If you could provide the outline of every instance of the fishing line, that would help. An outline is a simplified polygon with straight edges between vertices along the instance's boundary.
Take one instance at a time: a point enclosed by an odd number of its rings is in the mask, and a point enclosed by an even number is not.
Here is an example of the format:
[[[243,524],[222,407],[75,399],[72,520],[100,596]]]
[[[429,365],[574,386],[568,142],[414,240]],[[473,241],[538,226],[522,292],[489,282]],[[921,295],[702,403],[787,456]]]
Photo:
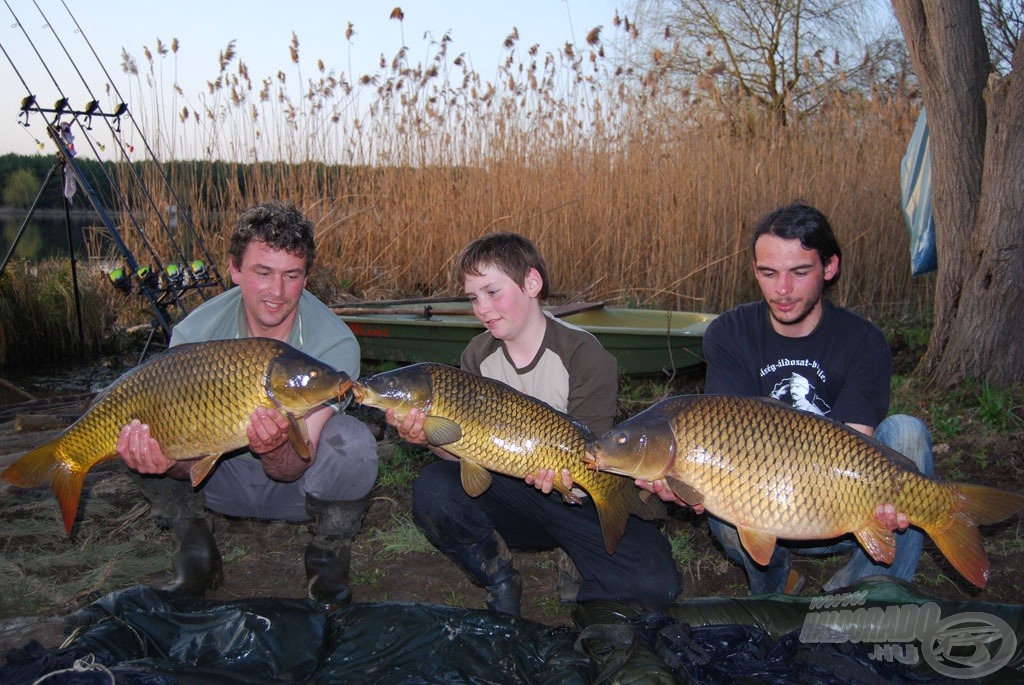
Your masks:
[[[148,200],[164,231],[180,261],[186,261],[185,255],[168,227],[163,221],[162,215],[151,193],[128,158],[127,154],[114,126],[109,119],[103,117],[128,164],[127,167]],[[91,88],[64,43],[43,11],[35,0],[32,1],[34,5],[63,51],[88,93],[92,102],[98,102]],[[165,268],[157,251],[132,212],[128,212],[127,215],[138,232],[150,253],[159,272],[163,272]],[[104,164],[100,166],[112,190],[117,187],[117,183]],[[96,152],[91,136],[87,133],[88,129],[79,122],[79,126],[94,153]],[[123,206],[127,207],[125,194],[117,190]],[[177,292],[171,292],[172,297],[178,302]]]
[[[66,0],[61,0],[62,4],[76,27],[83,40],[90,50],[118,98],[123,102],[124,101],[116,85],[83,29],[67,4]],[[213,272],[212,276],[216,282],[222,284],[222,280],[215,263],[207,249],[201,236],[195,227],[190,214],[186,211],[182,211],[188,229],[195,240],[208,266]],[[166,187],[178,208],[182,209],[186,206],[180,199],[163,169],[160,165],[156,165],[156,169],[163,179]],[[128,117],[135,129],[139,134],[143,144],[150,158],[156,161],[156,157],[130,108],[127,112]],[[186,261],[185,268],[191,270],[191,266]]]
[[[22,112],[23,110],[26,120],[24,124],[19,120],[20,127],[36,144],[40,150],[45,149],[45,144],[31,133],[28,129],[28,106],[35,101],[35,97],[31,93],[26,81],[2,43],[0,43],[0,51],[2,51],[7,61],[21,82],[26,93],[30,94],[23,99]]]
[[[22,77],[22,81],[29,95],[23,102],[22,110],[27,113],[33,107],[46,120],[45,114],[51,111],[54,115],[53,122],[47,122],[47,132],[57,146],[62,160],[61,168],[65,179],[64,197],[66,206],[70,199],[69,182],[77,178],[82,181],[90,203],[103,220],[122,255],[136,274],[140,272],[132,252],[120,237],[113,222],[75,159],[70,128],[71,124],[61,124],[60,120],[63,114],[68,114],[84,133],[87,129],[78,120],[78,114],[70,106],[63,90],[19,18],[8,1],[3,1],[25,38],[33,50],[40,64],[50,77],[60,96],[52,110],[43,110]],[[140,289],[152,306],[156,322],[170,336],[170,325],[162,302],[157,296],[157,289],[147,286]],[[140,229],[143,241],[156,259],[156,254]],[[85,138],[95,154],[99,157],[90,137],[85,133]],[[75,258],[71,253],[73,279]],[[106,169],[100,165],[105,174]],[[5,55],[10,59],[5,49]],[[75,288],[77,294],[77,282]]]

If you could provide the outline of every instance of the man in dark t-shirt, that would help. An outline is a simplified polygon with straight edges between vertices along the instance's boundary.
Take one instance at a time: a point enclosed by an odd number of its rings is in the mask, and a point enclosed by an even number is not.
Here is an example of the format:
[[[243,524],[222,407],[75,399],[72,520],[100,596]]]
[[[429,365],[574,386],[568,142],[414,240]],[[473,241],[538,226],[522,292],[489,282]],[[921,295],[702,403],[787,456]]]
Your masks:
[[[824,299],[825,292],[840,275],[841,250],[826,217],[818,210],[800,202],[771,211],[755,227],[752,240],[754,274],[765,299],[739,306],[720,315],[708,326],[703,343],[707,366],[705,394],[772,397],[800,409],[832,418],[879,440],[911,460],[923,474],[933,475],[930,435],[922,421],[906,415],[889,416],[891,352],[882,332],[871,322]],[[886,575],[912,581],[923,544],[923,533],[907,526],[906,517],[885,503],[876,512],[881,523],[896,531],[896,557],[891,565],[876,563],[851,536],[816,547],[779,544],[767,566],[758,566],[741,547],[735,527],[712,516],[708,525],[730,558],[744,565],[752,593],[798,592],[804,583],[801,575],[791,568],[791,550],[817,555],[851,551],[850,561],[825,584],[824,591],[839,589],[870,575]],[[663,500],[670,498],[658,487]]]

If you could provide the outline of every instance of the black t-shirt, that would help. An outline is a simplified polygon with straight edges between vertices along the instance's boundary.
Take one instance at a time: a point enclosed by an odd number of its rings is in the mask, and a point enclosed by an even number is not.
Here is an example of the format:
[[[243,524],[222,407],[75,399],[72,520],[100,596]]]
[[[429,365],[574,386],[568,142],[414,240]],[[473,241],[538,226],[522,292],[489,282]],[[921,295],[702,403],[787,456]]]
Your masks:
[[[763,300],[738,306],[717,317],[705,331],[703,346],[707,367],[705,393],[773,397],[799,408],[821,414],[844,423],[856,423],[875,427],[887,416],[890,400],[891,352],[882,332],[870,321],[824,300],[821,323],[806,337],[792,338],[779,335],[772,327],[767,303]]]

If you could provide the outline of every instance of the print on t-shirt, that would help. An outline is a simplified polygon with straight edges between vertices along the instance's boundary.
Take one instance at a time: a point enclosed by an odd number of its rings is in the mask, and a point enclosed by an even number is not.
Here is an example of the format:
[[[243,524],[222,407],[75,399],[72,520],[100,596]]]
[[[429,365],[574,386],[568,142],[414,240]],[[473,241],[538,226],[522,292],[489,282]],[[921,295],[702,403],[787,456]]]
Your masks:
[[[826,415],[830,412],[831,408],[826,402],[815,393],[813,384],[805,377],[798,373],[793,373],[777,383],[770,394],[772,398],[791,403],[795,408],[821,415]]]

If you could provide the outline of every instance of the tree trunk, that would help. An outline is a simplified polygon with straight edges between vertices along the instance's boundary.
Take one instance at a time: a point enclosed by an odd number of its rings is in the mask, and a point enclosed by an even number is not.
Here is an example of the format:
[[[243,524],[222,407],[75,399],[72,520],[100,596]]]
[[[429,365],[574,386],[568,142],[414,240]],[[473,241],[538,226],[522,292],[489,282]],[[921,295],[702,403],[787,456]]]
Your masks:
[[[932,162],[933,204],[938,260],[933,329],[929,349],[917,372],[932,387],[948,387],[967,379],[985,380],[999,388],[1024,381],[1024,309],[1019,302],[1024,273],[1024,87],[1021,49],[1016,50],[1012,72],[1004,78],[989,77],[990,64],[978,4],[959,0],[892,0],[921,86],[928,115]]]

